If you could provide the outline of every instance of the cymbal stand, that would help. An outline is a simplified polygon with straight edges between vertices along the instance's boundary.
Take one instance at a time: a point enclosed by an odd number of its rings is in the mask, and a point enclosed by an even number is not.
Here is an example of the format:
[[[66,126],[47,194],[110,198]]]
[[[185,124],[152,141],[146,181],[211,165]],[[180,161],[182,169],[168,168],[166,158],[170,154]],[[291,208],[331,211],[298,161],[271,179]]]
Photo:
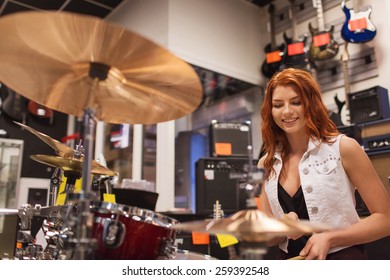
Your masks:
[[[50,180],[49,201],[49,206],[54,206],[58,191],[58,189],[61,183],[62,171],[60,168],[56,168]]]
[[[93,149],[94,134],[96,125],[94,109],[90,107],[94,92],[100,81],[104,80],[107,78],[110,67],[104,64],[91,61],[89,75],[92,80],[92,85],[89,93],[90,99],[84,111],[83,121],[84,129],[84,157],[82,175],[82,191],[77,194],[72,194],[72,199],[79,201],[80,210],[75,231],[75,237],[69,242],[73,243],[73,259],[91,259],[93,256],[93,252],[97,243],[97,239],[91,238],[91,234],[93,223],[93,214],[90,210],[90,203],[94,198],[91,189],[91,169]]]
[[[259,196],[261,191],[264,175],[264,170],[257,167],[253,165],[253,156],[252,147],[250,144],[248,147],[248,156],[249,162],[247,174],[246,179],[240,182],[241,188],[245,189],[245,196],[246,207],[247,211],[252,211],[257,210],[257,206],[255,201],[255,197]],[[251,260],[262,260],[264,255],[268,252],[268,248],[265,242],[240,242],[239,251],[239,255],[240,259]]]

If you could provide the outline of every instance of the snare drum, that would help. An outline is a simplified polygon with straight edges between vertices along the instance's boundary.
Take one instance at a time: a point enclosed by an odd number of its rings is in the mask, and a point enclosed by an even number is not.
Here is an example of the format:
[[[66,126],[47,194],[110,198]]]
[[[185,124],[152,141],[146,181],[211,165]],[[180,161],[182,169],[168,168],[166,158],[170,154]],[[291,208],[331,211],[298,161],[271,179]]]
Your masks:
[[[176,231],[171,228],[171,226],[178,223],[178,221],[169,217],[154,212],[150,210],[119,204],[103,202],[94,202],[91,206],[91,210],[94,215],[94,221],[92,233],[93,238],[97,238],[97,247],[95,251],[95,259],[118,260],[137,260],[156,259],[160,256],[167,256],[170,252],[174,252],[174,243],[176,236]]]
[[[177,251],[175,257],[174,256],[173,260],[217,260],[217,258],[212,257],[212,256],[199,253],[193,252],[186,250],[181,249],[177,249]]]

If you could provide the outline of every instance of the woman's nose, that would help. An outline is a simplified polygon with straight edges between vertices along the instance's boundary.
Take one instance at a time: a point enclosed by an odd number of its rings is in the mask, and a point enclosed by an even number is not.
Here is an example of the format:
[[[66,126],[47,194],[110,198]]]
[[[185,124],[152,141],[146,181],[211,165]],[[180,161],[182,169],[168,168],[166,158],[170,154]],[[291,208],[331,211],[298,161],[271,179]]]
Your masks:
[[[292,113],[291,106],[289,105],[287,105],[284,107],[283,114],[288,115]]]

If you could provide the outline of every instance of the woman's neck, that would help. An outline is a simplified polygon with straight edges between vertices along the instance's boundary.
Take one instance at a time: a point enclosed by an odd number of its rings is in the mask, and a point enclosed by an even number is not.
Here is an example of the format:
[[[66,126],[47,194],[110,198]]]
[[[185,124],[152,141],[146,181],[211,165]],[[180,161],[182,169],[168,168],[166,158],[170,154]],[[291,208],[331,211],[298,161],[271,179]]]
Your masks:
[[[307,151],[308,145],[309,137],[306,133],[304,134],[287,134],[287,138],[290,145],[290,154],[303,154]]]

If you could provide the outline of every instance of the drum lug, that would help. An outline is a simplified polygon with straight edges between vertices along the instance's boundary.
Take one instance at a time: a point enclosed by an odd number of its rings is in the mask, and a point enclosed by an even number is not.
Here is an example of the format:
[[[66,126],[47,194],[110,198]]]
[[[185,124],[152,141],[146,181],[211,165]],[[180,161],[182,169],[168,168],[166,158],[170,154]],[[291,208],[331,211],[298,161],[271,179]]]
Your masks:
[[[174,240],[173,240],[169,238],[163,238],[161,242],[161,246],[159,254],[159,259],[165,259],[163,258],[169,259],[173,259],[176,255],[177,247],[178,246],[174,244]]]
[[[126,227],[121,221],[115,220],[109,223],[106,228],[103,234],[104,245],[108,248],[117,248],[122,245],[126,232]]]

